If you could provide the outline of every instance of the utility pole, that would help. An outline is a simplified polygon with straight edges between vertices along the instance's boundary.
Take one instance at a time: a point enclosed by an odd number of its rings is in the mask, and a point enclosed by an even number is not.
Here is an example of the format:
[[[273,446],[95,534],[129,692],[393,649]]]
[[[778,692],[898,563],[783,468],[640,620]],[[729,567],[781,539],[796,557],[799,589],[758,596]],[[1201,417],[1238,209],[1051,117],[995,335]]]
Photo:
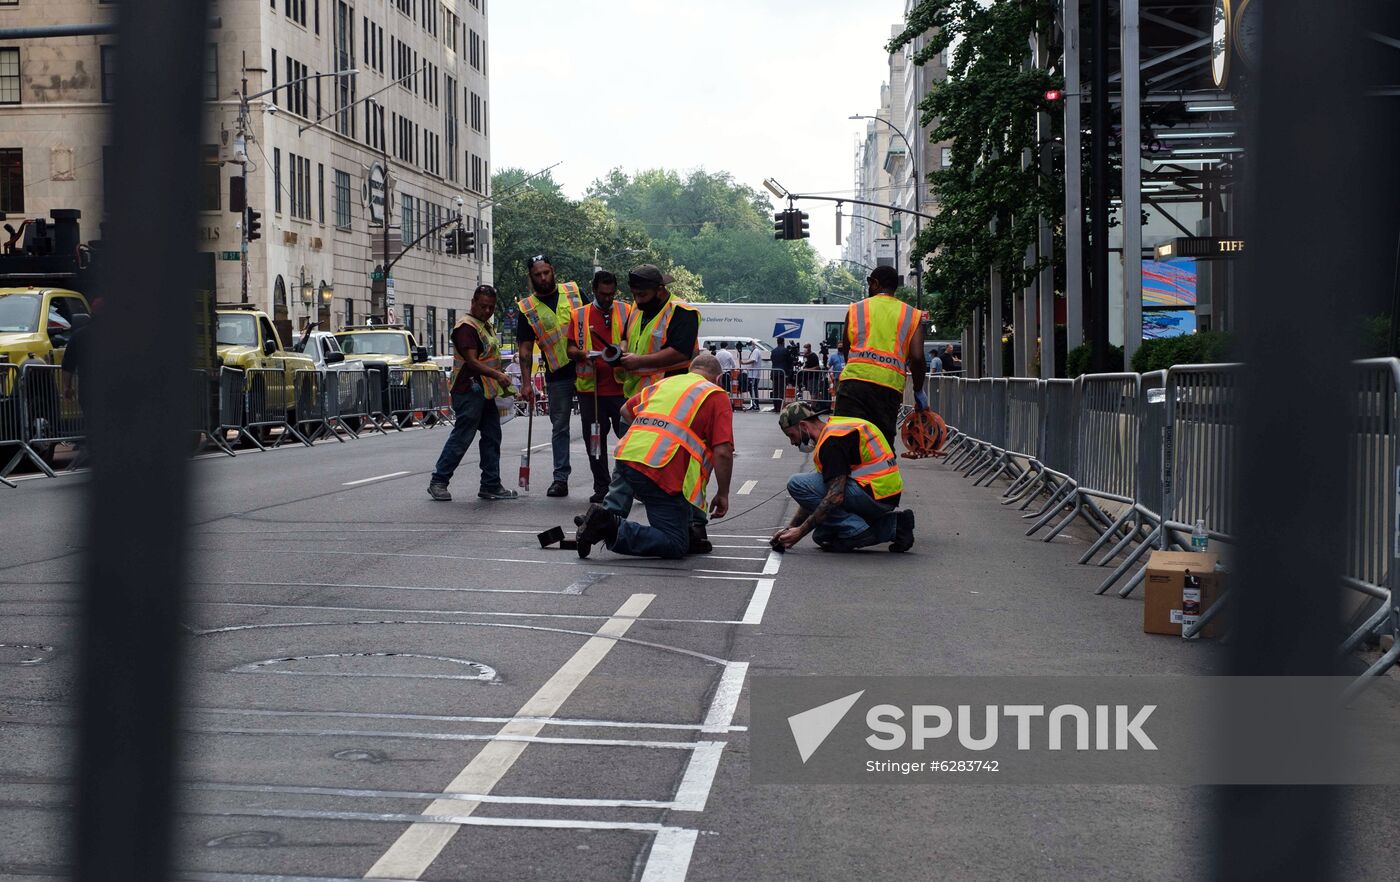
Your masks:
[[[1091,235],[1092,239],[1092,277],[1091,300],[1087,311],[1086,334],[1091,347],[1091,370],[1096,373],[1109,372],[1109,354],[1108,311],[1109,283],[1108,216],[1109,212],[1108,173],[1108,137],[1109,115],[1108,86],[1108,27],[1107,0],[1093,0],[1092,98],[1091,105],[1091,159],[1093,190]],[[1124,133],[1124,145],[1136,144],[1138,133]]]
[[[237,131],[234,150],[235,161],[240,164],[245,190],[245,205],[241,220],[238,225],[240,233],[240,260],[241,292],[240,303],[245,304],[249,303],[248,230],[247,194],[251,191],[248,185],[248,167],[247,140],[249,124],[247,100],[240,101],[237,123]],[[245,50],[241,66],[243,73],[240,96],[248,95],[246,56]]]

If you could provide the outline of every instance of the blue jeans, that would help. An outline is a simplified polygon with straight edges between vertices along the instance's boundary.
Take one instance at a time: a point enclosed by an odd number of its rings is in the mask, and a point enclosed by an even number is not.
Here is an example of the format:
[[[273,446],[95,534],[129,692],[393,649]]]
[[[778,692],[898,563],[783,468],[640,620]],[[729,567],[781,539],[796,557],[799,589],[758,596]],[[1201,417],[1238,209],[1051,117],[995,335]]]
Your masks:
[[[644,473],[625,464],[619,464],[617,470],[621,478],[629,485],[632,495],[645,504],[649,526],[643,526],[631,520],[622,520],[615,540],[609,548],[615,553],[634,556],[679,559],[685,556],[689,548],[691,514],[695,509],[682,495],[665,493]]]
[[[897,521],[895,507],[875,500],[855,481],[848,477],[846,481],[844,501],[841,507],[829,513],[825,520],[813,530],[813,538],[818,544],[847,542],[868,531],[870,535],[856,547],[888,543],[894,540]],[[818,472],[795,474],[789,480],[787,486],[788,493],[801,508],[810,513],[816,509],[826,493],[826,482]]]
[[[623,463],[616,463],[612,478],[602,504],[603,509],[624,519],[630,516],[635,497],[633,488],[623,471]],[[687,504],[690,509],[690,518],[693,523],[703,526],[709,524],[708,510]],[[629,467],[626,471],[635,471]]]
[[[452,393],[451,400],[455,421],[438,461],[431,479],[433,483],[449,484],[456,469],[465,454],[470,448],[476,434],[480,432],[480,451],[481,489],[489,490],[501,488],[500,455],[502,433],[500,418],[493,399],[486,399],[479,381],[474,381],[467,393]]]
[[[567,483],[571,470],[569,458],[570,436],[570,419],[573,407],[574,389],[574,379],[561,381],[549,382],[546,387],[550,420],[552,429],[551,437],[553,460],[553,480]]]

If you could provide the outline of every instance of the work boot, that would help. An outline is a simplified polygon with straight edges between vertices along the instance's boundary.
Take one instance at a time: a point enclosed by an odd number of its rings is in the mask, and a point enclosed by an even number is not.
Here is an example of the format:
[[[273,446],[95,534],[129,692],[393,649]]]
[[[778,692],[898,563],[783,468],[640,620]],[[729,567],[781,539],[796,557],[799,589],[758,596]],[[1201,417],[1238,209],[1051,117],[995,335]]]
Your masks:
[[[478,497],[487,500],[511,500],[516,499],[520,496],[517,491],[504,488],[502,485],[497,487],[488,489],[483,487],[478,493]]]
[[[448,489],[448,485],[440,482],[431,482],[428,487],[427,491],[434,501],[451,501],[452,497]]]
[[[607,484],[600,487],[596,485],[593,494],[588,501],[593,504],[599,504],[603,502],[609,489]]]
[[[599,505],[592,503],[583,518],[583,522],[576,535],[578,553],[580,558],[587,558],[594,544],[601,543],[610,546],[616,539],[619,526],[617,518]]]
[[[896,521],[895,538],[889,547],[889,551],[901,553],[908,551],[914,543],[915,514],[910,508],[896,512]]]
[[[547,497],[564,497],[568,495],[568,487],[567,482],[556,480],[549,487],[546,492]]]
[[[713,545],[708,539],[706,525],[693,522],[690,526],[690,539],[687,554],[707,554],[713,552]]]

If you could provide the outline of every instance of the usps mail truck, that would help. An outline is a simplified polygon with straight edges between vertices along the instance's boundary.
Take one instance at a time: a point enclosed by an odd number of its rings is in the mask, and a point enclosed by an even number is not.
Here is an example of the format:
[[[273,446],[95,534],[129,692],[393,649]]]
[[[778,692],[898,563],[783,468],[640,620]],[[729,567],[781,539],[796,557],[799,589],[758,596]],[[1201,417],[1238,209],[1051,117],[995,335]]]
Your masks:
[[[849,304],[728,304],[704,302],[694,304],[701,314],[700,337],[735,340],[753,338],[771,346],[778,339],[811,345],[815,351],[824,340],[834,346],[839,340]]]

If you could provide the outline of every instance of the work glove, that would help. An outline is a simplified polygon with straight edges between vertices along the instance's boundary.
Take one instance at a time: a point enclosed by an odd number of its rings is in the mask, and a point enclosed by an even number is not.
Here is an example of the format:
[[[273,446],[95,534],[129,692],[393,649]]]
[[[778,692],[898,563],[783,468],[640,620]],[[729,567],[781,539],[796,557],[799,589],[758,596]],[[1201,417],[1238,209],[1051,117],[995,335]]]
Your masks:
[[[928,399],[926,393],[922,391],[918,391],[914,393],[915,409],[919,411],[925,411],[929,409]]]

